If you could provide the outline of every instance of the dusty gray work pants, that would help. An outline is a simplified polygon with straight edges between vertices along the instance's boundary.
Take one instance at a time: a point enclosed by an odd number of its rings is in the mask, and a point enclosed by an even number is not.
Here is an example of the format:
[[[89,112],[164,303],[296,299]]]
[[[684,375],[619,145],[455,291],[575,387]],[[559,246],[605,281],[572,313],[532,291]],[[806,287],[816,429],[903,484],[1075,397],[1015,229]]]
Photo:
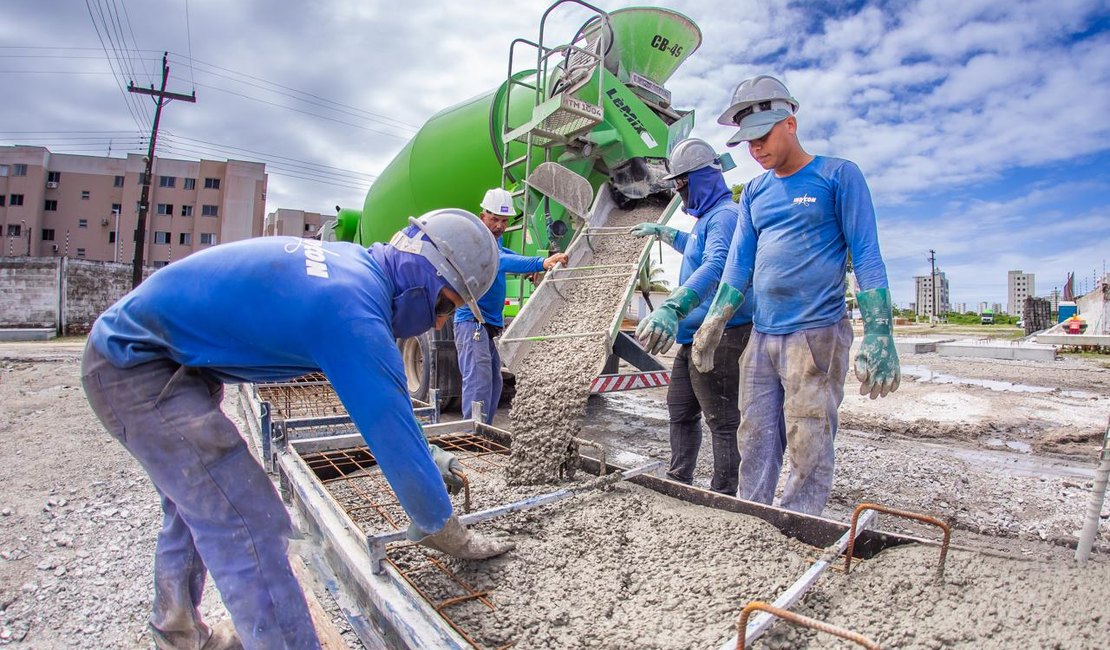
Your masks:
[[[785,444],[790,450],[789,473],[780,506],[795,511],[819,516],[826,504],[834,478],[834,439],[838,425],[837,412],[842,399],[853,332],[848,320],[843,320],[835,325],[780,335],[754,333],[741,360],[741,422],[739,435],[742,458],[740,469],[740,498],[771,504],[774,496],[784,456],[783,429],[785,425]]]
[[[90,404],[104,426],[140,463],[161,495],[164,519],[155,554],[154,604],[150,620],[153,634],[174,648],[200,648],[211,634],[199,613],[206,572],[210,572],[245,648],[310,650],[320,648],[303,593],[286,556],[291,521],[268,476],[254,459],[235,425],[219,410],[224,387],[205,373],[189,370],[168,359],[150,362],[128,369],[118,369],[89,345],[82,360],[82,383]]]
[[[752,332],[751,323],[725,330],[714,354],[714,370],[701,374],[691,359],[691,345],[682,345],[676,355],[667,396],[669,416],[671,459],[667,477],[691,485],[702,440],[701,420],[703,415],[711,433],[713,453],[713,469],[710,486],[711,490],[731,496],[736,496],[738,485],[738,473],[741,457],[737,442],[737,429],[741,419],[738,403],[740,373],[739,360]]]

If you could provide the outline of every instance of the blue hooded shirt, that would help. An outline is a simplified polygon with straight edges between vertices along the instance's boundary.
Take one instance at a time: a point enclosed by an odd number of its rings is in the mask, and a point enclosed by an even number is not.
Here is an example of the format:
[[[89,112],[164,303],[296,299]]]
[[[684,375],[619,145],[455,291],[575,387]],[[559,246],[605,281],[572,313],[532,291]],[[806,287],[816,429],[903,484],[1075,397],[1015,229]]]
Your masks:
[[[671,247],[683,254],[678,284],[700,294],[714,292],[723,271],[737,222],[739,207],[731,198],[731,192],[725,184],[720,171],[708,167],[689,173],[688,198],[690,205],[684,205],[685,212],[698,218],[691,233],[679,231]],[[702,324],[712,300],[704,300],[679,323],[676,342],[680,344],[691,344],[696,331]],[[752,301],[746,300],[729,321],[726,329],[752,322]]]
[[[452,506],[421,429],[413,414],[404,369],[393,331],[394,298],[417,286],[436,295],[443,282],[420,257],[379,244],[370,250],[352,243],[304,240],[293,237],[262,237],[216,246],[194,254],[161,269],[102,314],[92,328],[88,343],[119,368],[167,358],[185,366],[205,369],[225,382],[281,381],[314,371],[324,371],[410,518],[426,533],[440,530],[452,513]]]

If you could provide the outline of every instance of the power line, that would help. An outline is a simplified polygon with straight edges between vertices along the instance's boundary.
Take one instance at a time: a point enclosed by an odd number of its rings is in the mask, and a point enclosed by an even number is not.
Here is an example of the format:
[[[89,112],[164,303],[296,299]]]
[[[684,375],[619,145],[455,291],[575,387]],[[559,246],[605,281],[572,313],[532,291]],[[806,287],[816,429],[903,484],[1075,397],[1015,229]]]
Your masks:
[[[113,54],[108,54],[107,49],[105,52],[106,56],[115,61],[115,67],[119,69],[121,78],[128,71],[119,52],[119,48],[116,44],[113,34],[113,27],[105,16],[105,9],[102,5],[100,0],[96,0],[96,8],[108,42],[112,49]],[[136,98],[129,96],[129,99],[134,102],[139,112],[145,119],[149,119],[149,114],[144,105]],[[135,75],[130,72],[128,80],[133,82]]]
[[[178,139],[209,146],[216,149],[240,151],[274,159],[279,159],[302,165],[310,166],[345,174],[360,177],[378,178],[375,174],[364,172],[357,172],[346,169],[303,160],[281,155],[216,143],[180,135],[166,131],[167,136]]]
[[[190,71],[190,78],[195,90],[195,77],[193,73],[194,67],[191,62],[192,61],[191,38],[191,27],[189,13],[189,0],[185,0],[185,10],[188,51],[190,63],[189,67]]]
[[[371,183],[374,177],[367,175],[357,175],[351,172],[335,173],[310,166],[276,160],[258,159],[255,161],[265,163],[268,169],[277,169],[293,173],[308,175],[316,179],[358,184],[365,187]],[[170,144],[180,151],[187,152],[206,157],[221,157],[235,158],[234,154],[228,157],[228,153],[216,147],[205,147],[176,141],[170,137]]]
[[[191,62],[204,66],[256,81],[317,100],[329,104],[356,111],[358,116],[381,122],[387,126],[397,126],[414,131],[419,130],[419,126],[408,123],[398,119],[318,96],[318,95],[297,89],[252,75],[216,65],[189,58]],[[225,76],[211,71],[202,70],[200,72],[242,83],[246,83],[240,80]],[[305,99],[252,84],[247,84],[310,103]],[[172,56],[181,56],[171,51]],[[347,112],[329,108],[338,112]]]
[[[112,71],[113,77],[117,84],[124,98],[129,111],[137,126],[142,128],[142,122],[133,107],[129,93],[124,90],[123,85],[119,80],[111,63],[111,60],[98,26],[90,4],[89,0],[85,0],[86,5],[90,18],[98,37],[105,55],[109,60],[109,66]]]

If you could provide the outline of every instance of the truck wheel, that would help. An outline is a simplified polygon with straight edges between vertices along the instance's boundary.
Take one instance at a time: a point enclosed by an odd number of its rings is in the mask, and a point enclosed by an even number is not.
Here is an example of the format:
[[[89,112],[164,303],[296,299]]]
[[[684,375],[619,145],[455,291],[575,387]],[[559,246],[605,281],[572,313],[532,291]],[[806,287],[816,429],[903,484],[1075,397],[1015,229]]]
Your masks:
[[[410,397],[417,400],[426,401],[431,381],[431,345],[428,331],[418,336],[398,340],[397,344],[401,353]]]

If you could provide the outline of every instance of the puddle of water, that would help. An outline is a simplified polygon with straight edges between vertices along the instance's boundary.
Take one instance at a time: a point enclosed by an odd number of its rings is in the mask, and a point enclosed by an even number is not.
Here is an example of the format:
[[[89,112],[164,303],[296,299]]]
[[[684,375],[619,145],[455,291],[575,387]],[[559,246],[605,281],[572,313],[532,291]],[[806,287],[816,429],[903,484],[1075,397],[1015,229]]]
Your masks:
[[[1095,394],[1083,391],[1076,391],[1072,390],[1062,391],[1057,388],[1019,384],[1003,381],[978,379],[958,377],[934,372],[928,368],[923,366],[903,365],[901,371],[903,375],[910,376],[922,382],[944,384],[970,385],[983,387],[993,391],[1027,393],[1054,393],[1061,396],[1079,399],[1089,399],[1098,398]]]
[[[622,414],[655,419],[669,422],[669,414],[665,404],[658,397],[645,395],[640,391],[624,391],[597,396],[596,400],[590,399],[600,407],[597,412],[611,411]]]
[[[1094,468],[1078,466],[1033,455],[1026,456],[1014,454],[1008,451],[988,449],[971,449],[958,446],[931,443],[917,442],[918,447],[934,450],[961,459],[973,467],[996,468],[1004,470],[1009,475],[1039,478],[1080,478],[1086,480],[1094,479]]]
[[[984,444],[991,447],[1006,447],[1027,454],[1032,452],[1032,446],[1029,444],[1024,442],[1011,440],[1007,441],[997,438],[991,438],[984,441]]]

